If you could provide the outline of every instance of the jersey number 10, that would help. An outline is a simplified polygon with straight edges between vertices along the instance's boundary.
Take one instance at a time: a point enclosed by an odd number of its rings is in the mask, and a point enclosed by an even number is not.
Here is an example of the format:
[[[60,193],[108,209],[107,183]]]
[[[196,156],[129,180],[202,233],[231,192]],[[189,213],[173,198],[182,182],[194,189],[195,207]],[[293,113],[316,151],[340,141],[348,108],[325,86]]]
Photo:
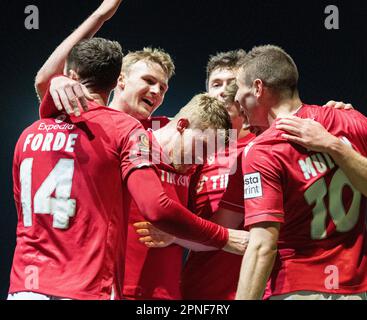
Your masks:
[[[49,214],[53,215],[53,227],[59,229],[67,229],[69,226],[69,218],[75,216],[76,204],[76,199],[70,199],[74,169],[74,160],[70,159],[60,159],[35,194],[33,201],[34,211],[35,214]],[[20,168],[21,198],[23,217],[23,223],[25,227],[32,227],[32,202],[31,195],[33,158],[27,158],[22,161]],[[55,192],[55,198],[51,197],[53,192]]]
[[[313,217],[311,224],[311,238],[315,240],[325,239],[327,237],[326,224],[327,212],[329,211],[331,217],[336,227],[336,231],[341,232],[347,232],[354,228],[359,218],[361,199],[361,195],[353,186],[342,170],[338,169],[331,180],[329,187],[328,189],[324,178],[316,181],[305,193],[305,199],[309,205],[315,205],[312,211]],[[353,197],[351,205],[347,213],[345,211],[342,196],[344,186],[349,186],[353,192]],[[325,203],[325,198],[328,194],[329,198],[329,210],[327,210]]]

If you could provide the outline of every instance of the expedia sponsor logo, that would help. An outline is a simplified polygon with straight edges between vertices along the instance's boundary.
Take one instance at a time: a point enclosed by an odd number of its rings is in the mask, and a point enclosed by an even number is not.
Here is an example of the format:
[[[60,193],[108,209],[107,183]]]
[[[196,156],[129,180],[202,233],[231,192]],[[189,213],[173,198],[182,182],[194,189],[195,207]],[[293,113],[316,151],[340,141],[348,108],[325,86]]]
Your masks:
[[[39,131],[44,131],[48,132],[54,130],[61,130],[63,131],[72,130],[76,127],[74,126],[76,125],[63,122],[66,118],[66,115],[61,115],[54,119],[55,123],[56,124],[48,124],[41,122],[38,128]]]
[[[244,175],[244,198],[247,199],[251,199],[261,197],[263,196],[261,176],[259,172],[258,172],[250,174]]]

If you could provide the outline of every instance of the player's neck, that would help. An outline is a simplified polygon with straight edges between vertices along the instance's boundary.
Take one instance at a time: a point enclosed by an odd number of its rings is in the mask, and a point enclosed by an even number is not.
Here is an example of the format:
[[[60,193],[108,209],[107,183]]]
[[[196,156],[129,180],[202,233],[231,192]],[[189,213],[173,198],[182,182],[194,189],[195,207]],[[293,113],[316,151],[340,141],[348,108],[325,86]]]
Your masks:
[[[298,95],[297,93],[296,95],[291,98],[288,98],[282,99],[275,103],[270,109],[269,115],[269,119],[271,122],[278,118],[285,117],[294,114],[302,105],[303,104],[301,100]]]
[[[249,134],[251,133],[250,130],[243,128],[242,127],[239,131],[238,135],[237,140],[239,140],[245,137]]]
[[[93,98],[94,102],[98,104],[98,105],[107,106],[109,95],[107,94],[95,93],[91,93],[91,95]]]
[[[126,112],[123,107],[119,100],[119,98],[118,94],[115,89],[113,100],[112,98],[112,100],[109,105],[110,108],[111,106],[111,108],[119,111],[123,111]]]

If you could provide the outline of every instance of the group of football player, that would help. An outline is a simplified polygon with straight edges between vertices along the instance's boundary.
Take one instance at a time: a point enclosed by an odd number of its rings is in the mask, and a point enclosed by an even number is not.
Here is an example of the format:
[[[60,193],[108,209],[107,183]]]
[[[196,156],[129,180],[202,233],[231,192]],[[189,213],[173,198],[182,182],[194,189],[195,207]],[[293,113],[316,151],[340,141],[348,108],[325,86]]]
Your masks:
[[[123,55],[120,43],[93,36],[118,10],[122,0],[104,0],[94,13],[58,46],[36,75],[35,85],[40,101],[40,118],[22,133],[15,148],[13,168],[14,195],[18,214],[17,240],[10,279],[9,300],[117,299],[155,300],[346,299],[367,299],[367,232],[366,228],[367,162],[367,119],[349,104],[330,101],[326,106],[308,105],[301,101],[298,90],[298,69],[293,59],[280,47],[272,45],[254,47],[247,54],[243,49],[218,53],[210,57],[207,66],[207,92],[195,95],[172,119],[151,115],[162,104],[175,68],[170,55],[162,49],[146,48]]]

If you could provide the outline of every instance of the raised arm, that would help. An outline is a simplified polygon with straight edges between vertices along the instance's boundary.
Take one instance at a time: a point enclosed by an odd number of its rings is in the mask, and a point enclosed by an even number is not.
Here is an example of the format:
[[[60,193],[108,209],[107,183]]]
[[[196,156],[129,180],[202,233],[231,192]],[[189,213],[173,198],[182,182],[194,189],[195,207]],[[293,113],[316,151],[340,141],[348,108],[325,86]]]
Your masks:
[[[109,20],[116,12],[122,0],[104,0],[97,10],[90,16],[68,37],[59,45],[47,60],[38,72],[35,81],[35,86],[37,94],[40,100],[41,101],[46,92],[48,83],[54,75],[63,73],[65,61],[73,46],[82,40],[91,38],[101,28],[105,21]]]

